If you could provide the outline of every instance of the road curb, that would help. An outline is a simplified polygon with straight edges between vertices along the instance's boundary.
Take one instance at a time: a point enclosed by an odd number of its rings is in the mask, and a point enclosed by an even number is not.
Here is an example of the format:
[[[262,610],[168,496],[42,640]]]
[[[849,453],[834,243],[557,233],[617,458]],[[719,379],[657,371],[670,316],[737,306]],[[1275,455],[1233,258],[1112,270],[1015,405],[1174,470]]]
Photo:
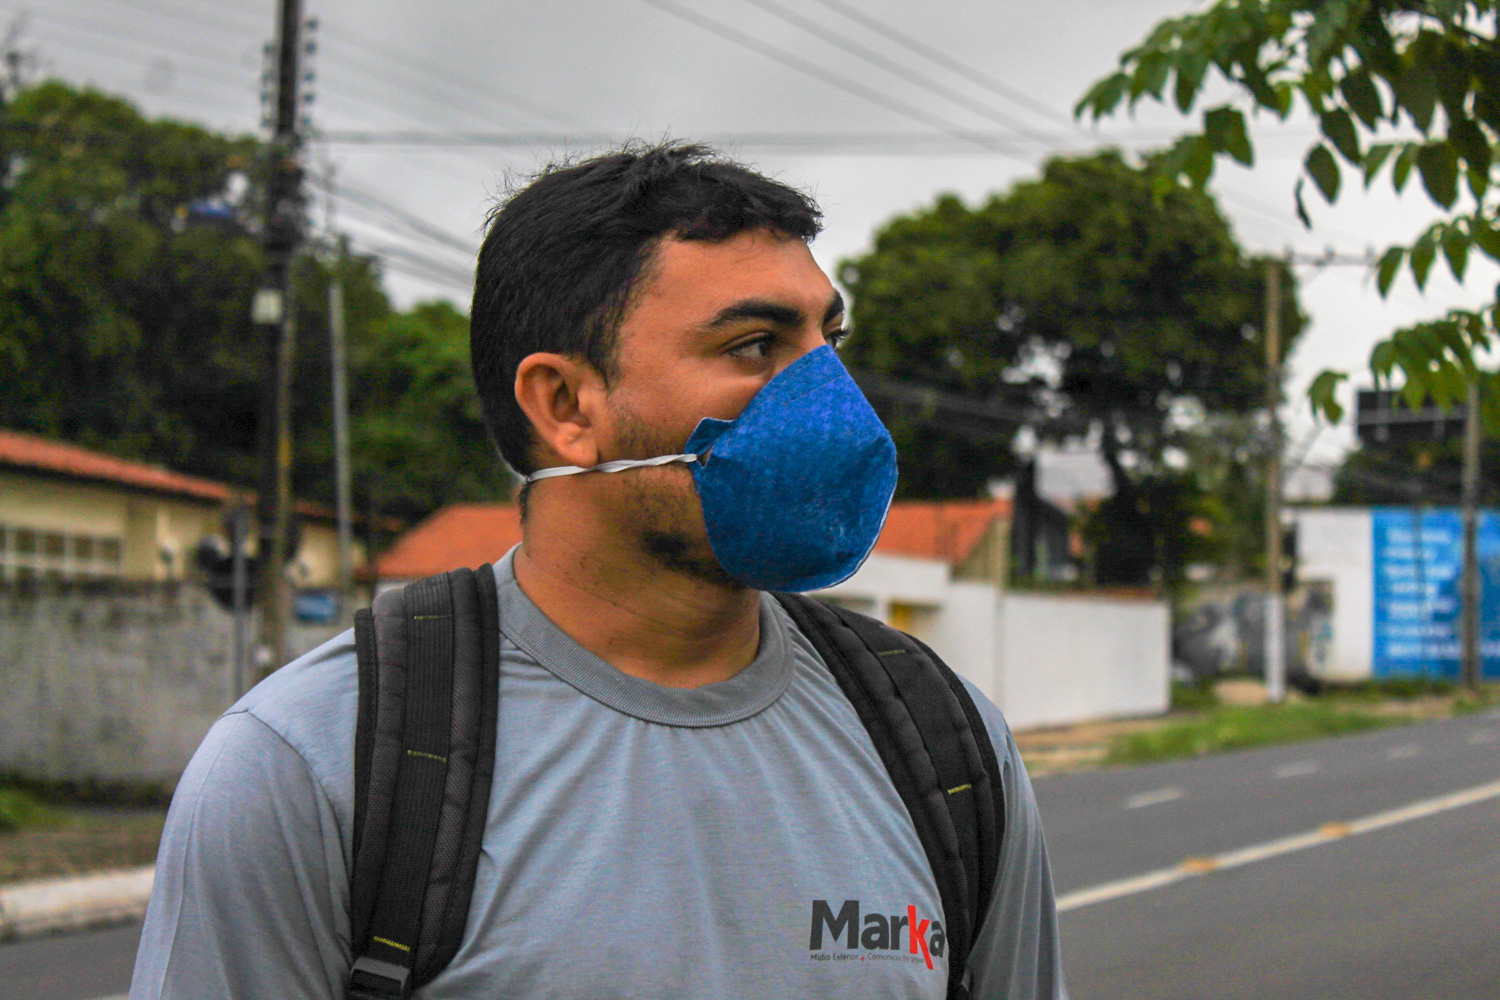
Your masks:
[[[0,940],[58,931],[72,930],[143,917],[154,880],[154,865],[139,868],[115,870],[84,876],[47,879],[0,887]]]

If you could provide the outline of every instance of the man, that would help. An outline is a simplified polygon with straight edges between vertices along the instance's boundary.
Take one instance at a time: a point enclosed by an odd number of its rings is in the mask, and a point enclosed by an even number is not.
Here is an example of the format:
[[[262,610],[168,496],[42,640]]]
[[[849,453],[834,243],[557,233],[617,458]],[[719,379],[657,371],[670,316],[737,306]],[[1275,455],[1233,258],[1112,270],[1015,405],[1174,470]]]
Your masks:
[[[530,481],[523,492],[524,542],[496,565],[503,636],[494,784],[464,940],[448,967],[416,995],[429,998],[944,997],[946,985],[937,885],[914,826],[866,732],[812,645],[764,588],[806,589],[853,572],[878,533],[894,481],[893,450],[828,348],[842,339],[843,303],[808,251],[820,214],[804,195],[695,146],[632,148],[547,172],[493,214],[479,260],[472,314],[472,362],[488,425],[505,459]],[[348,633],[287,666],[247,695],[214,726],[183,777],[167,824],[132,990],[133,1000],[342,996],[351,963],[349,897],[357,675]],[[1050,874],[1030,785],[1000,712],[971,689],[1002,765],[1007,819],[995,896],[971,954],[972,997],[1018,1000],[1064,996]],[[811,515],[764,500],[744,510],[746,495],[788,478],[816,484]],[[768,476],[755,459],[783,464]]]

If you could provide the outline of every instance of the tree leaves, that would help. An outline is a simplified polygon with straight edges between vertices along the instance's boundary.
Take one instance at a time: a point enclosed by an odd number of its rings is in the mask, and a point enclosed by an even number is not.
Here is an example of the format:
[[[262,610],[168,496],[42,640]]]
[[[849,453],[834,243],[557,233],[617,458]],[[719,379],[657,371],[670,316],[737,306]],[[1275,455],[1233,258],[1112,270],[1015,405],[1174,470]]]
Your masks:
[[[1347,162],[1354,165],[1360,165],[1362,161],[1359,141],[1353,120],[1347,111],[1340,107],[1320,115],[1321,130]]]
[[[1305,161],[1305,167],[1327,202],[1331,204],[1336,201],[1340,186],[1340,170],[1327,146],[1319,143],[1310,150]]]
[[[1339,85],[1339,90],[1346,104],[1359,118],[1366,128],[1373,130],[1385,113],[1379,93],[1372,80],[1368,68],[1362,65],[1344,76]]]
[[[1410,266],[1413,277],[1419,289],[1424,288],[1431,266],[1435,259],[1438,246],[1438,237],[1435,229],[1428,229],[1410,249]]]
[[[1324,369],[1315,377],[1308,389],[1308,396],[1315,415],[1321,415],[1331,422],[1336,423],[1343,417],[1343,406],[1338,402],[1336,395],[1339,385],[1348,378],[1347,374]]]
[[[1366,151],[1363,164],[1364,178],[1364,186],[1368,188],[1395,148],[1392,143],[1380,143],[1370,146]]]
[[[1172,99],[1180,111],[1189,112],[1204,93],[1203,59],[1216,68],[1238,95],[1202,113],[1203,137],[1214,153],[1246,162],[1228,109],[1263,108],[1285,118],[1296,102],[1317,117],[1321,138],[1307,153],[1292,194],[1298,218],[1310,227],[1303,182],[1310,181],[1330,204],[1341,194],[1341,160],[1361,170],[1366,188],[1389,163],[1392,188],[1401,194],[1415,170],[1439,217],[1408,247],[1390,247],[1376,266],[1376,286],[1387,295],[1404,266],[1423,290],[1440,252],[1455,280],[1465,279],[1473,248],[1500,262],[1500,232],[1489,199],[1500,145],[1500,53],[1489,29],[1500,4],[1493,0],[1225,0],[1159,24],[1143,44],[1123,54],[1119,71],[1139,82],[1138,95],[1145,96],[1169,64],[1178,75]],[[1473,337],[1450,335],[1471,321],[1448,318],[1436,326],[1413,328],[1380,357],[1419,391],[1451,392]],[[1212,164],[1204,162],[1203,145],[1179,144],[1175,153],[1155,161],[1171,178],[1158,186],[1164,191],[1184,177],[1199,185],[1211,176]],[[1378,134],[1382,128],[1411,126],[1421,135],[1407,140]],[[1458,207],[1465,189],[1474,202],[1467,216]],[[1500,306],[1472,315],[1500,319]],[[1085,100],[1098,117],[1114,110]]]
[[[1387,295],[1407,255],[1406,249],[1401,247],[1392,247],[1383,254],[1377,266],[1377,287],[1382,296]]]
[[[1471,242],[1467,233],[1457,225],[1446,227],[1441,240],[1441,246],[1455,280],[1462,282],[1466,267]]]
[[[1422,145],[1416,153],[1416,163],[1429,196],[1444,208],[1451,208],[1457,197],[1457,158],[1451,145],[1444,142],[1435,142]]]
[[[1246,129],[1244,115],[1237,109],[1226,105],[1215,108],[1204,114],[1205,133],[1214,151],[1226,153],[1244,166],[1253,166],[1254,154]]]

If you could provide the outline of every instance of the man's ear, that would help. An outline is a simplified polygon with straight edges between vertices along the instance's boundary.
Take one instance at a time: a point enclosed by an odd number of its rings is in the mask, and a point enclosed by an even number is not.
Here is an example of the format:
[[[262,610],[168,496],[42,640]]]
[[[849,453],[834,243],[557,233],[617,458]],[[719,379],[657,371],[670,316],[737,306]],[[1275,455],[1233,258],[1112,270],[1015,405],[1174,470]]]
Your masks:
[[[514,386],[517,403],[528,418],[538,439],[539,459],[542,466],[561,464],[589,467],[600,462],[599,421],[604,412],[605,382],[591,365],[576,357],[553,353],[534,353],[524,358],[518,366]]]

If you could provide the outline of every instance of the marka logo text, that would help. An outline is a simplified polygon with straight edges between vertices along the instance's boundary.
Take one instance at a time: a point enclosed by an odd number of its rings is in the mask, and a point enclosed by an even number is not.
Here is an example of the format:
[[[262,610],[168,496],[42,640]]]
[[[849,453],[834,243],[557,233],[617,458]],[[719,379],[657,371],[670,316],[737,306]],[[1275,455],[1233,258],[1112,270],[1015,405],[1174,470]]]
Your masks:
[[[826,900],[813,900],[812,907],[809,949],[814,952],[837,946],[841,938],[845,938],[844,949],[884,952],[899,952],[903,950],[902,930],[906,931],[904,949],[912,955],[919,955],[929,970],[934,967],[932,957],[944,957],[946,940],[942,925],[938,920],[919,919],[916,906],[910,904],[905,915],[896,914],[866,913],[861,921],[861,909],[859,900],[845,900],[836,914]],[[825,931],[831,943],[825,945]]]

